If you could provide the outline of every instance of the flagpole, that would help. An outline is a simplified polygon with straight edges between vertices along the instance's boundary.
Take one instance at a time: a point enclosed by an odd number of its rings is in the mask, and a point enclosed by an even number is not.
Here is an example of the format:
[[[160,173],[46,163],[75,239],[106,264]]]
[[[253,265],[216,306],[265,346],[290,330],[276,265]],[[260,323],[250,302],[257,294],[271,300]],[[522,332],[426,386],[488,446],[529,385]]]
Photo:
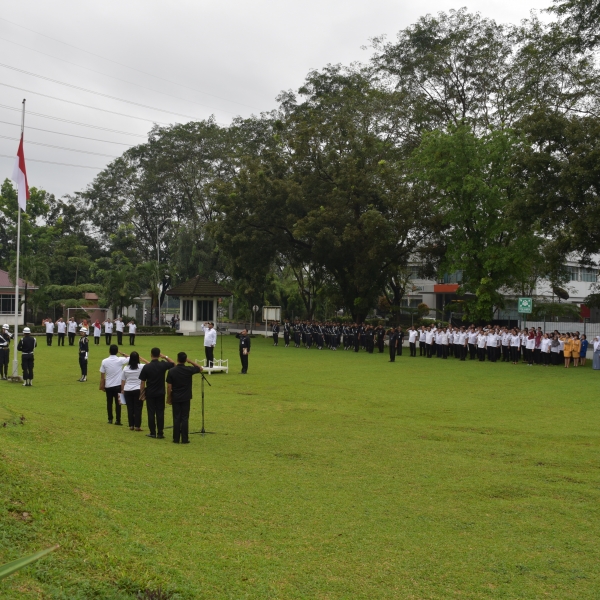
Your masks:
[[[15,320],[13,346],[13,357],[12,380],[19,381],[17,352],[18,334],[19,296],[19,272],[20,250],[21,209],[18,201],[17,203],[18,215],[17,240],[16,267],[15,296]],[[23,99],[22,104],[21,135],[21,139],[23,139],[24,131],[25,107],[26,99]]]

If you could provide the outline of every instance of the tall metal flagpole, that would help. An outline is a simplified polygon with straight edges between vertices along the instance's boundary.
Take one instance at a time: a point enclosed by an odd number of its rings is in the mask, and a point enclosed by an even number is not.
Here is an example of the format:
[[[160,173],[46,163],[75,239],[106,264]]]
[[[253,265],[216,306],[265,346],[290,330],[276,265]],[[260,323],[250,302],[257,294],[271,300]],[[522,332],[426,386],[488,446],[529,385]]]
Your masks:
[[[14,328],[13,351],[13,360],[12,377],[13,381],[19,380],[17,352],[18,332],[19,296],[19,271],[20,249],[21,210],[19,203],[18,208],[17,249],[16,258],[16,270],[15,293],[15,321]],[[21,136],[23,139],[24,131],[25,107],[26,99],[23,99],[22,104]]]

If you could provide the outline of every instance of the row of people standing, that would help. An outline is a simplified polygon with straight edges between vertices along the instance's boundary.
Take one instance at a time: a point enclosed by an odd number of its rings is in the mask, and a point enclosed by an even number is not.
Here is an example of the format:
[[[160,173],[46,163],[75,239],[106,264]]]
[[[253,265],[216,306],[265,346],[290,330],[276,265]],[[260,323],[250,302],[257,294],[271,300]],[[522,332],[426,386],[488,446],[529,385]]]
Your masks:
[[[70,317],[66,322],[62,317],[55,321],[49,318],[43,320],[42,324],[45,328],[47,345],[52,346],[56,329],[57,346],[64,346],[65,336],[68,336],[69,345],[74,345],[77,332],[82,326],[93,331],[94,344],[99,346],[101,337],[104,336],[106,345],[110,345],[112,342],[113,332],[116,333],[118,345],[122,345],[125,327],[128,327],[129,342],[130,346],[135,345],[135,339],[137,327],[134,319],[130,320],[126,325],[121,317],[118,317],[113,320],[107,319],[102,323],[97,319],[90,327],[86,319],[78,324],[74,317]]]

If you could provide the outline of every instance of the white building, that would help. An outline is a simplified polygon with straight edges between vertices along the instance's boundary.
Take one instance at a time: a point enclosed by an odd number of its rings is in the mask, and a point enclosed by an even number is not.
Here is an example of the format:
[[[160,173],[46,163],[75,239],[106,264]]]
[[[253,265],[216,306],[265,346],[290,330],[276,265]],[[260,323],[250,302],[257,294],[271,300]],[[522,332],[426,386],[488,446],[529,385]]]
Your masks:
[[[203,323],[209,321],[217,323],[218,306],[220,298],[229,297],[233,295],[218,284],[197,276],[192,279],[176,286],[165,293],[172,297],[178,297],[180,302],[180,323],[179,332],[185,335],[197,335],[203,333]]]
[[[14,325],[15,309],[15,286],[10,280],[8,272],[0,270],[0,325],[6,323],[10,325],[11,329]],[[24,325],[25,319],[24,311],[25,307],[24,303],[26,299],[25,291],[33,291],[38,288],[27,283],[23,279],[19,279],[19,288],[20,304],[18,318],[18,325]]]

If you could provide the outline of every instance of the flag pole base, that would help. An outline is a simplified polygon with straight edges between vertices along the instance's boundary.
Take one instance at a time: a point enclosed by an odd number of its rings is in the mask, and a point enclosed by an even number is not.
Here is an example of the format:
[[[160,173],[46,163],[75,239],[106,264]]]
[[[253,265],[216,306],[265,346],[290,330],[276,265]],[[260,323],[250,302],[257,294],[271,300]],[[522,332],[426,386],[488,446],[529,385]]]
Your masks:
[[[12,383],[21,383],[24,381],[22,377],[18,376],[10,376],[9,378],[8,376],[8,381]]]

